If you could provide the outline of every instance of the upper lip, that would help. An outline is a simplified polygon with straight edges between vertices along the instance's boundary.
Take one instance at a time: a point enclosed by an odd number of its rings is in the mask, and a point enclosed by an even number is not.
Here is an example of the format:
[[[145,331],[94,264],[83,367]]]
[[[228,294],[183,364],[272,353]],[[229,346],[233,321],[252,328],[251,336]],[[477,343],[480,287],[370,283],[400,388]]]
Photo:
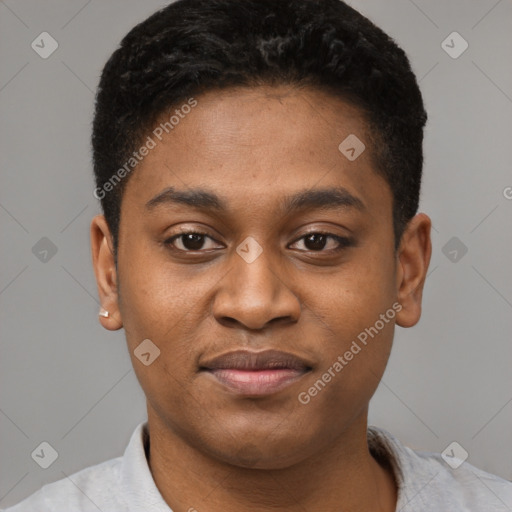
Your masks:
[[[268,350],[256,352],[247,350],[239,350],[226,353],[206,361],[199,366],[204,370],[226,369],[249,370],[289,369],[305,371],[311,369],[312,365],[305,360],[293,354],[276,350]]]

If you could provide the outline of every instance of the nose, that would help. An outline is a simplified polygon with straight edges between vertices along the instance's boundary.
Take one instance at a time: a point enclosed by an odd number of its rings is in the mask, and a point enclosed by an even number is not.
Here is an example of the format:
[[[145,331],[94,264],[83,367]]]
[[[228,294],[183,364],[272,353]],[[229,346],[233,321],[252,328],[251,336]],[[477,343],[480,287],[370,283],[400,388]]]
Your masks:
[[[230,270],[220,283],[219,288],[213,299],[212,312],[217,321],[227,326],[241,325],[248,329],[255,330],[261,329],[271,323],[294,323],[299,320],[301,312],[300,301],[290,288],[285,274],[276,263],[272,264],[270,256],[267,251],[263,251],[257,259],[249,263],[235,252],[230,263]]]

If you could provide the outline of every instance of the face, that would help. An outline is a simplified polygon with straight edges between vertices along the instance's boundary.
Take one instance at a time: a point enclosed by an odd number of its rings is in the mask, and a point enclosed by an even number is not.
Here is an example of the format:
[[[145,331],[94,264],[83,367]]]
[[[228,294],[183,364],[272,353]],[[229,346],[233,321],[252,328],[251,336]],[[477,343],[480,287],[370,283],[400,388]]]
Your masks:
[[[102,305],[113,314],[100,320],[109,330],[124,327],[134,369],[147,398],[149,419],[205,454],[236,465],[269,468],[286,467],[329,447],[344,431],[366,415],[368,404],[384,371],[390,353],[395,323],[410,326],[418,320],[423,282],[430,254],[428,217],[421,214],[412,220],[398,253],[394,249],[391,191],[385,180],[376,173],[365,122],[356,108],[316,90],[260,87],[205,93],[167,136],[153,137],[156,144],[137,166],[126,187],[122,201],[117,270],[112,259],[110,234],[102,216],[93,221],[93,252]],[[340,151],[339,144],[353,134],[367,147],[356,159],[359,145]],[[143,351],[147,366],[135,355],[141,342],[150,339]],[[157,347],[161,353],[152,362]]]

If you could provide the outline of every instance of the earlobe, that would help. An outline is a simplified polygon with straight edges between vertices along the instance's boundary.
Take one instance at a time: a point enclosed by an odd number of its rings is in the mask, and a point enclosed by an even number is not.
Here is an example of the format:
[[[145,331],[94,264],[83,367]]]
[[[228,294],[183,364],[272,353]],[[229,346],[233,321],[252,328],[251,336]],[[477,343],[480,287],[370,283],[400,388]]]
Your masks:
[[[431,220],[427,215],[420,213],[415,216],[408,224],[404,232],[397,254],[397,296],[402,308],[396,316],[396,323],[402,327],[412,327],[419,321],[421,314],[421,307],[423,290],[431,255],[431,240],[430,236]]]
[[[105,218],[103,215],[98,215],[92,219],[90,234],[93,264],[98,290],[101,307],[99,313],[99,320],[103,327],[109,330],[115,330],[120,329],[123,325],[118,303],[117,280],[117,271],[115,263],[111,233]]]

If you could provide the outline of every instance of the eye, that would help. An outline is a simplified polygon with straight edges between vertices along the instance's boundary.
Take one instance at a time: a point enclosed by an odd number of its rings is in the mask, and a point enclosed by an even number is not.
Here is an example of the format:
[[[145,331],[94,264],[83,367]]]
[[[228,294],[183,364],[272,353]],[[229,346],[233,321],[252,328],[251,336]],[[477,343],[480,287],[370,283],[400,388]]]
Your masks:
[[[335,235],[330,233],[318,232],[310,232],[297,240],[295,243],[303,241],[306,248],[302,250],[317,252],[323,252],[338,251],[351,246],[355,244],[352,239]],[[327,250],[323,250],[326,248],[327,246]]]
[[[293,245],[303,241],[305,249],[298,249],[302,251],[322,252],[339,251],[355,244],[352,239],[335,235],[330,233],[318,232],[311,232],[296,240]],[[184,231],[167,239],[164,243],[179,251],[186,252],[213,250],[212,249],[218,248],[216,241],[206,233],[195,231]]]
[[[180,251],[186,252],[193,251],[199,251],[203,249],[214,249],[216,245],[204,248],[204,245],[207,239],[211,242],[217,242],[205,233],[193,231],[185,231],[167,239],[164,243]]]

